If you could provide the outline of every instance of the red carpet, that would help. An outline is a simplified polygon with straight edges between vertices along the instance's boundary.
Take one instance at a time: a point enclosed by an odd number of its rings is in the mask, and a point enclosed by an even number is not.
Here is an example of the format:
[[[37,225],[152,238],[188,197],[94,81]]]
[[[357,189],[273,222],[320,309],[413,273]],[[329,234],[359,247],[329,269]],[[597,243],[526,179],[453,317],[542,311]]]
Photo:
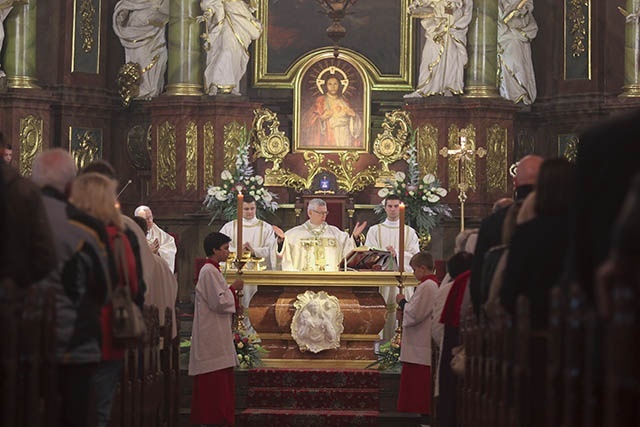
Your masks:
[[[291,427],[300,426],[308,427],[323,426],[378,426],[380,377],[378,371],[364,370],[298,369],[255,369],[249,371],[247,399],[247,407],[237,419],[238,427],[263,426]]]

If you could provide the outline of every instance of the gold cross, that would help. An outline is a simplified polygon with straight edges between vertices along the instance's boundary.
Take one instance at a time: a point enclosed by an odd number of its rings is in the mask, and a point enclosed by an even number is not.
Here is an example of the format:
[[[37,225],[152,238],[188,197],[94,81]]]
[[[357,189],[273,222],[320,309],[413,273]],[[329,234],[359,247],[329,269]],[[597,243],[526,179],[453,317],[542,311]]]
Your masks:
[[[458,198],[461,205],[461,231],[464,231],[464,206],[467,199],[467,192],[469,189],[469,184],[466,180],[466,170],[468,166],[473,160],[476,155],[480,158],[484,157],[487,152],[484,148],[480,147],[475,150],[473,141],[467,134],[464,129],[458,132],[460,142],[451,149],[444,147],[439,151],[440,155],[444,157],[450,157],[458,163],[458,174],[457,185],[459,193]]]

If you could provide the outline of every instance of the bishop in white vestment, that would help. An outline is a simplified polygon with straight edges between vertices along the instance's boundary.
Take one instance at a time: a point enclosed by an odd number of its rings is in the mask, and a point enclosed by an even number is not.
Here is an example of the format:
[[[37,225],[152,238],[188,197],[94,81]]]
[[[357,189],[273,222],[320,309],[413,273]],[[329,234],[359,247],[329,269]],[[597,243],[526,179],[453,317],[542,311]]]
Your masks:
[[[307,213],[310,219],[303,224],[295,227],[284,233],[284,243],[280,254],[282,258],[282,270],[295,271],[338,271],[341,260],[356,247],[354,238],[358,236],[366,225],[366,221],[362,224],[357,223],[353,232],[353,237],[333,226],[326,223],[325,218],[328,213],[326,202],[320,199],[313,199],[308,204]]]

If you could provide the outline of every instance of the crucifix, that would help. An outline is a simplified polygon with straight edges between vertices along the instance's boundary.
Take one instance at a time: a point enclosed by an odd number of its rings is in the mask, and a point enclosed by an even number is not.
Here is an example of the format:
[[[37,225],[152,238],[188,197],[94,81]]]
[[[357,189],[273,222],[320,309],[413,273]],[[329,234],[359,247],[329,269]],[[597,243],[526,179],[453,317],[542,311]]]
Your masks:
[[[476,155],[480,158],[484,157],[488,151],[481,147],[475,150],[473,141],[466,134],[464,129],[459,132],[459,143],[452,148],[442,147],[439,153],[444,157],[450,157],[457,162],[457,178],[458,198],[460,202],[461,210],[461,231],[464,231],[464,206],[467,199],[467,192],[471,184],[467,180],[467,176],[466,171],[473,161]]]

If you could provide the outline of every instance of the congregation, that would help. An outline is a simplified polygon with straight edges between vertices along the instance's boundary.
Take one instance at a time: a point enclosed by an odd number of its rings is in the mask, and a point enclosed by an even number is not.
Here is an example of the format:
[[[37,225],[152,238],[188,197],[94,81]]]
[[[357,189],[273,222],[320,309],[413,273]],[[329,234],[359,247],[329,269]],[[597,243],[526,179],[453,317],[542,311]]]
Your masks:
[[[495,306],[514,316],[517,297],[526,296],[530,302],[532,328],[543,332],[548,328],[550,288],[577,281],[587,296],[597,302],[606,319],[612,281],[628,273],[629,236],[622,230],[634,230],[630,210],[637,194],[630,192],[630,208],[621,209],[637,168],[630,164],[620,174],[607,178],[619,187],[607,222],[593,220],[592,209],[584,204],[589,164],[601,127],[587,133],[575,165],[565,159],[547,159],[531,154],[519,160],[514,178],[514,200],[498,199],[491,214],[482,221],[479,230],[465,230],[457,237],[455,254],[446,261],[447,274],[441,284],[436,277],[434,259],[428,252],[419,252],[412,227],[403,249],[384,233],[398,225],[398,198],[388,197],[385,201],[386,221],[368,229],[366,244],[395,253],[404,249],[409,256],[408,268],[420,282],[413,294],[397,293],[391,297],[398,307],[398,321],[405,333],[400,355],[402,369],[397,411],[420,414],[422,425],[457,426],[456,391],[458,376],[455,359],[464,352],[460,333],[461,319],[468,310],[490,322]],[[135,214],[145,220],[136,221],[120,213],[115,170],[105,161],[96,161],[77,171],[74,159],[63,149],[50,149],[36,155],[31,179],[20,176],[10,164],[0,159],[2,198],[1,221],[6,238],[2,250],[2,281],[24,289],[32,286],[54,289],[57,296],[57,348],[61,425],[85,426],[91,409],[88,398],[93,390],[99,427],[108,425],[114,391],[122,368],[123,353],[113,335],[111,296],[118,287],[127,287],[134,303],[174,308],[178,288],[173,269],[176,242],[155,224],[149,207],[140,205]],[[356,224],[351,235],[326,223],[327,204],[319,198],[308,202],[308,221],[286,232],[256,218],[255,200],[246,198],[242,207],[245,242],[235,242],[237,222],[226,223],[219,233],[211,233],[203,240],[208,265],[201,269],[196,289],[193,341],[189,371],[195,378],[191,417],[194,424],[233,425],[234,395],[233,368],[236,364],[231,328],[233,315],[241,308],[237,293],[244,285],[239,278],[230,287],[219,266],[238,247],[254,256],[265,258],[270,269],[315,271],[336,270],[366,228],[366,222]],[[580,242],[593,241],[595,233],[602,234],[601,244],[587,247]],[[432,360],[432,348],[438,350],[439,359]],[[615,220],[622,211],[622,222],[616,227]],[[247,292],[246,306],[256,290]],[[589,263],[574,261],[589,258]]]

